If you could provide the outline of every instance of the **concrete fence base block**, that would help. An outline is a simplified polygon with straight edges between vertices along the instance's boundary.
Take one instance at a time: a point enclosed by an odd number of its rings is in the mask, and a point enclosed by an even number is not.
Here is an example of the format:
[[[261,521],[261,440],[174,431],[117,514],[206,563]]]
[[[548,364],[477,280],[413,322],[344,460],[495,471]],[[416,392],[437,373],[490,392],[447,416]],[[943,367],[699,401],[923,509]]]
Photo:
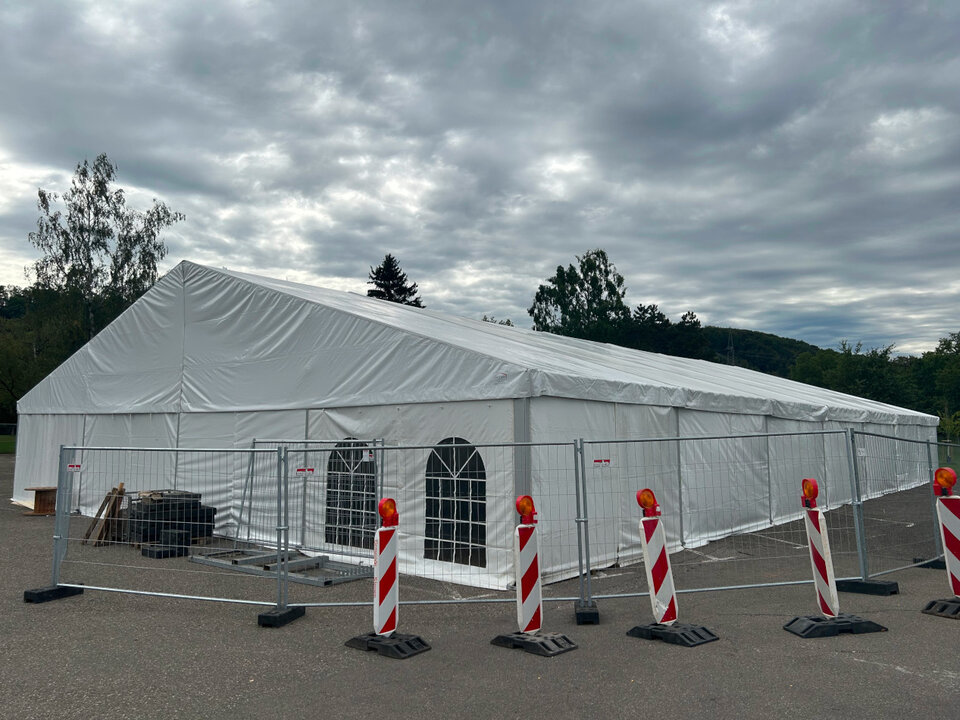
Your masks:
[[[43,603],[59,599],[78,595],[83,593],[83,588],[58,586],[49,586],[42,588],[32,589],[24,591],[24,602],[29,603]]]
[[[550,657],[576,649],[578,646],[566,636],[560,633],[528,633],[516,632],[498,636],[492,640],[491,644],[512,649],[521,649],[527,652],[541,656]]]
[[[864,594],[886,596],[899,594],[899,587],[898,583],[894,581],[877,580],[847,579],[845,580],[836,580],[837,591]]]
[[[292,607],[282,608],[276,607],[258,615],[258,625],[261,627],[282,627],[305,615],[305,608],[301,606],[296,606]]]
[[[588,601],[579,600],[575,602],[575,619],[577,625],[592,624],[600,624],[599,612],[596,601],[592,600]]]

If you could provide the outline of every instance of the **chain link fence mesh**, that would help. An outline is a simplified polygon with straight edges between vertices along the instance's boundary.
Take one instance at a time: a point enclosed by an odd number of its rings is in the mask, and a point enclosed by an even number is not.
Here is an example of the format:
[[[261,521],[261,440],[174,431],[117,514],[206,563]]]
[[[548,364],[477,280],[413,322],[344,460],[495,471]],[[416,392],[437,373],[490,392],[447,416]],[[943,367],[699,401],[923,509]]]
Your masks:
[[[225,574],[187,561],[190,555],[225,558],[248,551],[259,553],[265,542],[277,547],[279,456],[276,451],[262,450],[88,448],[63,448],[58,489],[57,545],[55,573],[60,584],[148,593],[271,604],[276,588],[260,578],[238,572]]]

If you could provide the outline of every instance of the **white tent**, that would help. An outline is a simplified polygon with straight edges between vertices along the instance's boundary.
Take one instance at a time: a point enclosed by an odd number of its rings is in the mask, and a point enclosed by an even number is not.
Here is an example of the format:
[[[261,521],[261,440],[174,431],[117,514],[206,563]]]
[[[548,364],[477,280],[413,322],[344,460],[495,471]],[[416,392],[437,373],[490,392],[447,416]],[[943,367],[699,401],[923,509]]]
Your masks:
[[[472,443],[567,442],[571,440],[722,435],[859,428],[916,440],[934,439],[937,418],[739,368],[655,354],[461,318],[336,291],[182,262],[121,316],[20,400],[14,502],[31,503],[28,485],[55,485],[58,445],[166,447],[249,447],[254,437],[321,439],[383,438],[387,445],[432,445],[456,437]],[[503,452],[487,464],[487,496],[509,497],[519,489],[549,496],[552,469],[537,448],[523,460]],[[509,567],[509,538],[495,540],[486,534],[491,553],[486,572],[471,581],[501,586]],[[411,541],[401,553],[406,566],[416,572],[432,574],[421,544]],[[424,488],[424,468],[403,467],[396,474],[411,498]],[[501,504],[487,511],[486,523],[513,523],[512,509]],[[224,485],[216,503],[228,507],[240,494],[240,480]],[[567,557],[543,561],[547,572],[562,573],[576,562]],[[558,501],[552,512],[573,516],[569,501]],[[633,521],[623,523],[621,545],[630,544]],[[423,508],[414,509],[410,521],[423,523]]]

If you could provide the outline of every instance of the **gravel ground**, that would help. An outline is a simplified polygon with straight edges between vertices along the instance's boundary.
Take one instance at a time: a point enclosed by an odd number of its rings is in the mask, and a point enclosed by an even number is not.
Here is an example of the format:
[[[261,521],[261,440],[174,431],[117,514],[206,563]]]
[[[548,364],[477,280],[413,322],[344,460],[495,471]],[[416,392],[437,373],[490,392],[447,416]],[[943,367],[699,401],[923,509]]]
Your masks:
[[[490,645],[493,636],[514,630],[514,608],[508,604],[403,606],[399,630],[423,636],[433,650],[401,662],[344,647],[346,639],[369,630],[370,607],[310,608],[304,618],[280,629],[259,628],[256,606],[137,596],[87,590],[83,595],[40,605],[23,603],[23,591],[49,583],[53,518],[24,516],[21,507],[0,505],[0,576],[2,580],[0,632],[0,716],[7,718],[108,718],[407,717],[428,718],[597,717],[716,718],[843,717],[854,718],[957,717],[960,698],[960,622],[920,614],[927,600],[949,596],[943,571],[910,569],[886,577],[900,582],[900,594],[888,597],[841,594],[842,608],[888,626],[889,632],[815,640],[797,638],[781,628],[792,616],[813,611],[810,585],[680,595],[680,621],[705,625],[720,636],[720,641],[690,649],[626,637],[628,628],[651,619],[646,597],[602,600],[600,625],[576,627],[570,602],[545,603],[545,630],[567,634],[580,648],[550,659]],[[168,581],[201,594],[221,592],[271,601],[274,590],[269,580],[184,572],[185,564]],[[297,599],[348,601],[370,597],[369,580],[328,588],[296,588]],[[453,587],[405,579],[403,586],[420,597],[452,593]],[[14,456],[0,455],[0,496],[11,496]],[[164,583],[167,574],[126,567],[123,578]],[[552,594],[575,594],[575,584],[549,588]],[[636,579],[624,573],[623,589]]]

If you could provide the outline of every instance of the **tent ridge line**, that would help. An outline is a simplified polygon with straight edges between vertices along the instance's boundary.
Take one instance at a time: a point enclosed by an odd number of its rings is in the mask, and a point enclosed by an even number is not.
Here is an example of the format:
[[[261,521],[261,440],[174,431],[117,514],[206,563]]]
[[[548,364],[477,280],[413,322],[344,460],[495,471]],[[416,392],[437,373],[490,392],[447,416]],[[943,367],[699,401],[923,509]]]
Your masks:
[[[180,264],[188,264],[201,269],[257,288],[267,293],[300,300],[313,306],[322,307],[328,311],[374,324],[379,326],[401,331],[409,336],[454,349],[462,352],[491,360],[505,367],[517,368],[525,374],[538,369],[534,366],[505,360],[493,354],[474,349],[407,328],[400,328],[382,320],[351,312],[314,300],[295,295],[257,282],[247,278],[256,276],[250,274],[213,268],[184,260]],[[360,299],[381,302],[389,302],[357,294]],[[436,314],[430,313],[431,317],[437,318]],[[406,307],[395,303],[390,304]],[[468,318],[461,318],[465,320],[472,320]]]
[[[480,358],[486,358],[505,367],[517,368],[529,378],[532,372],[543,378],[544,370],[531,362],[506,360],[499,356],[421,332],[326,304],[320,301],[300,296],[257,282],[259,276],[249,273],[212,268],[194,263],[189,263],[204,270],[224,276],[285,297],[294,297],[312,305],[322,307],[330,311],[402,332],[410,336]],[[833,407],[841,413],[825,419],[843,418],[847,409],[860,414],[859,422],[897,422],[909,415],[916,425],[935,424],[936,417],[914,411],[832,391],[825,391],[827,395],[839,401],[854,400],[860,405],[866,404],[870,409],[863,407],[853,408]],[[563,344],[577,344],[594,351],[597,347],[606,348],[615,355],[628,351],[645,355],[660,354],[634,350],[607,343],[601,343],[575,338],[556,336],[549,333],[535,333],[555,340]],[[791,404],[797,406],[804,418],[823,418],[822,406],[804,398],[775,401],[782,405]],[[567,371],[556,373],[558,377],[588,381],[592,383],[609,383],[614,381],[592,377],[588,374]],[[739,394],[681,389],[683,395],[692,392],[704,393],[718,398],[740,400],[754,399]],[[554,394],[549,389],[550,382],[537,383],[530,378],[531,397]],[[677,390],[676,386],[626,381],[628,385],[640,388],[656,389],[667,393]],[[615,371],[623,371],[616,362],[599,356],[591,358],[590,362],[598,364]],[[450,322],[441,314],[424,310],[406,308],[409,312],[418,314],[422,312],[438,322]],[[702,368],[716,369],[708,361],[675,358],[685,366],[690,363]],[[731,368],[737,377],[744,374],[744,379],[754,380],[753,372],[742,368]],[[709,407],[697,407],[685,400],[680,404],[670,406],[711,411]],[[804,384],[782,378],[776,378],[787,385],[803,388]],[[876,416],[871,420],[864,419],[862,414],[873,412]],[[769,414],[775,417],[779,416],[762,408],[756,414]],[[363,302],[375,299],[356,294]],[[285,282],[263,276],[264,281]],[[770,399],[756,398],[760,402],[771,403]],[[784,416],[785,419],[803,419],[793,416]],[[458,318],[475,323],[483,323],[466,318]],[[301,283],[292,283],[309,288],[314,287]],[[487,330],[494,331],[497,327],[492,325]],[[901,410],[900,414],[889,410]]]

